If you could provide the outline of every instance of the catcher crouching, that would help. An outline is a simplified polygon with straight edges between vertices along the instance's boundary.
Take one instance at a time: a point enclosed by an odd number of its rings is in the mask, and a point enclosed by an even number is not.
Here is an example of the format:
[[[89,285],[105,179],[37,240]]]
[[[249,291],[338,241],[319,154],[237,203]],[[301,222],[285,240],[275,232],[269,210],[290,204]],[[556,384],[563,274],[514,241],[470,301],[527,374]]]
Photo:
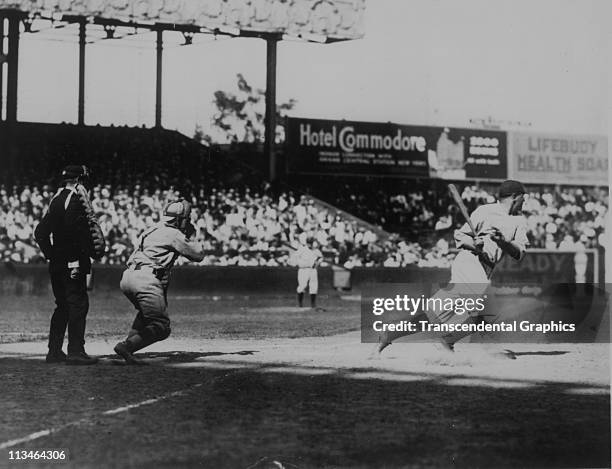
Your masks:
[[[169,281],[169,272],[176,260],[181,255],[192,261],[201,261],[204,257],[202,246],[189,238],[196,232],[189,220],[191,209],[191,204],[184,199],[167,205],[163,212],[162,221],[144,232],[139,239],[137,248],[129,259],[119,287],[136,308],[138,312],[126,339],[115,346],[113,350],[131,364],[143,364],[140,360],[134,357],[133,353],[156,342],[166,339],[171,334],[170,321],[167,311],[167,292]]]

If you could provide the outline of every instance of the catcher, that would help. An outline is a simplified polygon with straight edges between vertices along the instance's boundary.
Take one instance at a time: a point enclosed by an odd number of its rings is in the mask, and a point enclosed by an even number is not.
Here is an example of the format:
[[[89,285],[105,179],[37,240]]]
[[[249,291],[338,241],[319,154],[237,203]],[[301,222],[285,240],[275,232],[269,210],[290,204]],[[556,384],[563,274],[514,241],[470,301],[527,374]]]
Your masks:
[[[168,203],[164,210],[161,222],[146,230],[140,237],[138,246],[129,259],[127,268],[124,272],[119,287],[136,308],[138,312],[126,339],[115,346],[113,350],[130,364],[144,364],[140,360],[134,357],[133,353],[156,342],[166,339],[170,334],[170,320],[167,313],[167,292],[169,281],[169,272],[177,258],[181,255],[192,261],[201,261],[204,257],[202,246],[190,239],[195,233],[195,229],[189,221],[191,209],[190,203],[184,200]]]
[[[56,307],[51,319],[46,363],[65,363],[71,365],[89,365],[94,364],[99,360],[86,354],[84,347],[84,339],[89,303],[85,276],[91,272],[91,258],[98,260],[104,255],[105,241],[93,211],[86,186],[89,184],[90,172],[86,166],[69,165],[62,172],[64,187],[60,188],[51,201],[48,210],[35,230],[35,238],[49,264],[49,271]],[[66,329],[68,329],[68,356],[62,350]]]

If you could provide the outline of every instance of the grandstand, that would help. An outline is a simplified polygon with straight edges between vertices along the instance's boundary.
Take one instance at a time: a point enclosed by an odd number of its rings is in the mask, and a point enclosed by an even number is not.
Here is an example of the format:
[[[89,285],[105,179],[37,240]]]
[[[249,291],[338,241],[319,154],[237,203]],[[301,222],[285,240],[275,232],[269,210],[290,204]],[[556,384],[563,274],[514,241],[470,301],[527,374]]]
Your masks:
[[[94,180],[93,203],[110,247],[102,263],[124,264],[141,232],[157,220],[164,201],[181,196],[189,198],[194,204],[193,221],[208,252],[203,265],[277,266],[291,264],[290,247],[307,238],[317,239],[329,262],[352,267],[404,267],[408,265],[446,267],[452,257],[452,230],[464,222],[456,212],[445,189],[446,182],[434,179],[387,179],[371,177],[355,178],[328,175],[322,185],[320,177],[291,178],[284,184],[270,184],[263,175],[231,151],[207,147],[177,132],[160,129],[21,123],[16,126],[15,141],[19,150],[19,166],[2,174],[0,193],[0,253],[4,261],[34,263],[44,261],[33,238],[33,230],[57,188],[57,178],[62,166],[80,161],[92,167]],[[608,199],[607,187],[528,185],[530,196],[524,208],[528,221],[531,247],[551,249],[600,248]],[[496,184],[461,181],[462,195],[470,210],[494,199]]]
[[[55,192],[61,168],[67,164],[79,162],[90,166],[93,172],[93,202],[105,234],[109,239],[110,250],[102,263],[117,264],[125,263],[139,234],[149,225],[159,219],[159,214],[164,203],[180,196],[190,198],[196,208],[192,217],[210,254],[203,263],[218,265],[287,265],[289,245],[294,244],[306,236],[316,237],[330,256],[341,255],[352,259],[377,236],[358,220],[341,217],[339,211],[310,200],[284,186],[273,187],[257,170],[226,152],[208,148],[176,132],[159,129],[20,123],[14,132],[14,140],[18,149],[19,166],[2,174],[0,232],[2,260],[27,263],[43,261],[33,238],[33,230]]]

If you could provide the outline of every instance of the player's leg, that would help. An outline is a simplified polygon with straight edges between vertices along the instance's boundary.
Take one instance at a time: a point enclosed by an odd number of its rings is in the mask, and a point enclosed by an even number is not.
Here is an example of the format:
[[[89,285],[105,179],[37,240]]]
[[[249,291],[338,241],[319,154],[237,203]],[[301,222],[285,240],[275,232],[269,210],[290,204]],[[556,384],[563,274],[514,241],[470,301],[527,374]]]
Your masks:
[[[48,344],[48,353],[46,359],[46,363],[57,363],[66,361],[66,355],[62,350],[64,339],[68,322],[68,309],[66,297],[65,286],[68,274],[67,272],[50,270],[50,274],[52,290],[55,298],[56,307],[51,317]]]
[[[311,308],[316,308],[316,298],[318,291],[318,275],[317,271],[314,267],[309,274],[309,286],[310,300]]]
[[[418,329],[413,331],[386,331],[379,334],[377,348],[377,352],[380,354],[386,348],[391,345],[394,340],[420,332]],[[426,321],[428,320],[427,316],[423,313],[419,313],[414,316],[409,316],[406,320],[412,323],[417,324],[421,321]]]
[[[423,321],[436,324],[446,323],[454,321],[464,321],[464,319],[456,315],[453,310],[448,310],[443,308],[444,303],[451,299],[458,298],[462,295],[467,295],[472,292],[472,287],[467,291],[463,288],[461,284],[449,284],[447,287],[439,289],[436,293],[427,299],[427,307],[417,314],[406,319],[412,323],[419,324]],[[402,337],[421,332],[420,327],[413,331],[402,331],[384,332],[379,335],[378,351],[381,352],[391,344],[395,340]],[[443,344],[447,350],[453,350],[453,346],[454,342],[450,341]],[[428,333],[435,338],[436,336],[441,339],[444,335],[439,335]]]
[[[453,333],[444,334],[440,336],[440,342],[444,348],[450,351],[454,351],[454,347],[457,342],[466,337],[471,335],[473,332],[464,331],[451,332]],[[461,324],[472,324],[476,322],[474,318],[468,316],[465,318],[461,318]]]
[[[128,332],[127,337],[128,338],[136,334],[145,327],[144,319],[137,299],[137,287],[130,277],[130,271],[125,271],[120,282],[120,288],[128,300],[132,303],[135,308],[137,313],[134,319],[130,329]]]
[[[85,339],[86,319],[89,307],[89,300],[86,287],[86,275],[77,275],[77,278],[69,278],[66,284],[66,295],[68,306],[68,354],[66,363],[72,365],[89,365],[97,363],[99,359],[88,356],[84,349]]]
[[[137,335],[133,336],[129,339],[133,346],[134,351],[139,350],[159,341],[165,340],[171,334],[170,321],[167,311],[167,304],[165,292],[161,284],[149,285],[148,290],[144,290],[139,294],[144,327]]]
[[[421,332],[417,327],[415,330],[411,331],[407,330],[403,331],[386,331],[380,334],[377,349],[379,354],[395,340],[407,336]],[[405,320],[415,324],[420,324],[421,321],[436,322],[441,322],[435,319],[436,317],[435,312],[427,311],[422,311],[414,315],[408,316]],[[430,298],[436,300],[442,300],[450,294],[448,288],[446,289],[440,289]]]
[[[464,338],[473,335],[473,332],[463,331],[459,331],[443,335],[440,339],[442,345],[447,349],[453,351],[455,344]],[[483,322],[490,323],[495,322],[497,317],[489,315],[487,316],[471,316],[465,319],[463,323],[468,324],[478,324]],[[498,357],[510,359],[516,359],[516,355],[511,350],[505,350],[501,352],[494,352],[493,355]],[[490,318],[494,318],[491,322]]]
[[[297,276],[298,284],[297,288],[298,306],[301,307],[303,306],[304,293],[308,285],[308,274],[307,269],[299,268]]]
[[[489,284],[489,280],[484,269],[477,256],[467,251],[461,251],[457,256],[451,265],[451,277],[449,286],[446,290],[446,297],[455,299],[473,297],[477,297],[484,294]],[[433,311],[434,315],[429,314],[430,322],[445,323],[464,323],[466,324],[478,322],[478,317],[465,313],[461,315],[457,314],[453,309],[448,311]],[[473,333],[466,331],[460,331],[447,334],[443,334],[439,336],[440,342],[447,350],[454,351],[455,343]]]
[[[147,277],[135,276],[122,283],[122,288],[128,297],[132,297],[137,305],[139,313],[126,340],[117,344],[114,349],[116,353],[123,357],[128,363],[137,364],[144,363],[133,356],[133,353],[170,336],[170,321],[166,312],[167,304],[164,290],[160,282]]]
[[[139,333],[140,331],[144,329],[145,325],[144,318],[141,311],[138,311],[136,316],[128,333],[127,337],[128,339],[133,336]]]

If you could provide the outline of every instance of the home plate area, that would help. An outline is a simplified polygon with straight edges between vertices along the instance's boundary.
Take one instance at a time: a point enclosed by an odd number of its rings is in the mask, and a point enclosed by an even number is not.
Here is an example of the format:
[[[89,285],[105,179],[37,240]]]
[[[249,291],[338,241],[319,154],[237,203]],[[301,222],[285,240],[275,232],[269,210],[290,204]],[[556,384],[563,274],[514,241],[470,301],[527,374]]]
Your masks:
[[[0,344],[0,361],[4,373],[0,444],[4,464],[8,464],[8,451],[20,449],[68,448],[70,467],[204,467],[225,468],[274,467],[274,461],[286,467],[377,467],[376,460],[384,455],[385,467],[427,466],[432,467],[492,465],[496,467],[556,465],[597,467],[605,465],[610,450],[609,395],[608,344],[512,344],[517,360],[502,359],[494,353],[501,344],[458,344],[456,354],[448,354],[431,343],[396,343],[379,358],[372,358],[372,344],[360,344],[358,331],[328,337],[259,340],[193,339],[167,339],[139,355],[148,366],[125,366],[111,351],[116,339],[88,341],[88,353],[103,357],[97,367],[72,367],[44,364],[45,342]],[[571,435],[566,422],[572,421]]]

